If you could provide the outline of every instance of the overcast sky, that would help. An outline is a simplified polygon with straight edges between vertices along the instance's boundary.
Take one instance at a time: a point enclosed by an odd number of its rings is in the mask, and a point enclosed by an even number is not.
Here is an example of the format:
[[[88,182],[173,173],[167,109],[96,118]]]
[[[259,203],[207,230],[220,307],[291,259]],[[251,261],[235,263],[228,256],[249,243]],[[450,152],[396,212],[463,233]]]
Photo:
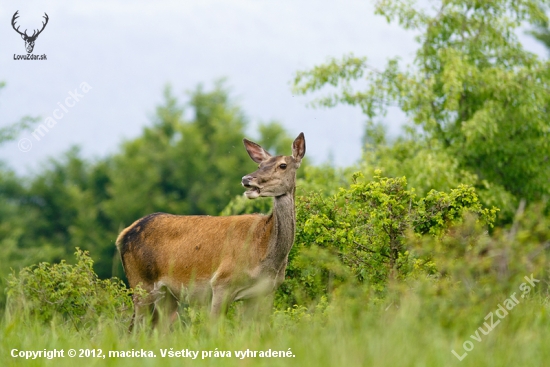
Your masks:
[[[39,116],[43,124],[75,90],[80,94],[55,125],[38,142],[30,133],[23,133],[17,140],[0,148],[0,158],[22,173],[35,171],[51,156],[57,157],[73,145],[81,146],[85,157],[100,157],[115,151],[123,140],[138,136],[143,126],[149,124],[156,105],[161,103],[163,87],[169,82],[178,97],[185,101],[185,92],[202,82],[209,89],[215,79],[226,77],[233,94],[249,119],[248,136],[254,139],[258,122],[278,120],[295,136],[302,130],[306,136],[309,156],[318,164],[331,158],[338,165],[352,164],[360,158],[361,138],[365,119],[357,108],[311,109],[306,106],[311,96],[293,96],[289,83],[296,71],[310,68],[325,61],[329,57],[339,57],[349,52],[368,57],[371,65],[382,68],[389,57],[400,56],[409,63],[417,46],[412,34],[374,14],[372,1],[339,0],[227,0],[173,1],[3,1],[0,6],[0,80],[8,84],[0,93],[0,126],[5,126],[25,115]],[[26,54],[24,42],[11,26],[11,18],[18,9],[20,17],[17,24],[29,30],[40,27],[45,11],[49,17],[49,23],[37,39],[33,55],[47,54],[47,61],[30,61],[14,60],[14,54]],[[393,113],[388,120],[388,131],[396,133],[403,117]],[[32,145],[23,144],[24,153],[17,144],[20,139],[28,139]],[[92,88],[85,93],[81,91],[82,82]]]

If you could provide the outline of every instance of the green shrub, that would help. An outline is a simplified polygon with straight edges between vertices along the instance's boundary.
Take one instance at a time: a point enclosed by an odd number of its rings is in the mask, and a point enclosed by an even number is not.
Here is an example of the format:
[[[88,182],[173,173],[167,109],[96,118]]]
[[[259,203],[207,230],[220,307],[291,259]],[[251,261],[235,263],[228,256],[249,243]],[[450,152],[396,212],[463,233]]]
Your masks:
[[[532,205],[527,211],[522,203],[516,214],[514,221],[510,228],[496,228],[491,235],[470,216],[464,222],[449,229],[446,236],[442,237],[429,236],[409,238],[409,246],[415,253],[418,261],[430,261],[436,264],[438,275],[441,280],[430,286],[433,292],[444,299],[452,298],[458,300],[452,307],[468,304],[485,303],[491,295],[510,294],[518,290],[518,286],[525,281],[525,276],[544,280],[537,284],[534,292],[548,298],[548,266],[550,258],[550,219],[544,215],[544,205]]]
[[[75,265],[67,264],[64,260],[56,264],[42,263],[24,268],[18,274],[12,273],[8,279],[7,296],[7,316],[23,316],[44,322],[49,322],[55,318],[60,318],[70,323],[77,329],[86,324],[96,324],[99,318],[107,318],[122,322],[127,322],[130,315],[129,311],[132,307],[130,292],[121,280],[115,278],[101,280],[93,270],[93,260],[89,257],[88,253],[77,248],[75,255],[77,261]]]
[[[498,209],[483,208],[473,188],[463,184],[447,193],[432,190],[424,198],[417,198],[413,189],[407,189],[406,178],[384,178],[378,171],[372,181],[364,181],[360,173],[354,174],[350,188],[341,188],[337,194],[326,197],[319,192],[312,192],[297,198],[297,228],[295,244],[290,254],[286,281],[279,290],[277,300],[279,306],[287,307],[296,303],[307,302],[328,294],[341,283],[351,281],[368,284],[371,290],[379,293],[384,292],[389,279],[403,279],[414,273],[433,274],[436,270],[435,264],[430,259],[414,257],[409,250],[408,238],[410,234],[419,238],[428,234],[436,238],[445,237],[451,227],[461,222],[466,214],[473,215],[482,226],[493,226]]]

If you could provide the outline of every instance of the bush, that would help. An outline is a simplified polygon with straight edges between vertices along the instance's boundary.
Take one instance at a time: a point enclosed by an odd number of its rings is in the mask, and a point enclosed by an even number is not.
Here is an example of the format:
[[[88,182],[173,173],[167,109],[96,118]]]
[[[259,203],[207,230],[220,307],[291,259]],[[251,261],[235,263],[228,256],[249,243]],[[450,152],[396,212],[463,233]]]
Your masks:
[[[483,208],[473,188],[463,184],[447,193],[432,190],[424,198],[417,198],[413,189],[407,189],[406,178],[384,178],[378,171],[373,181],[364,182],[360,173],[353,174],[352,183],[348,189],[342,188],[337,194],[327,197],[318,192],[297,197],[297,228],[295,244],[291,252],[286,281],[279,290],[277,305],[287,307],[295,303],[308,302],[327,294],[344,281],[355,281],[369,285],[370,289],[378,293],[384,292],[389,279],[403,279],[414,273],[432,274],[436,271],[435,264],[428,259],[413,257],[407,244],[409,235],[420,238],[425,234],[440,239],[448,234],[448,229],[462,221],[465,215],[471,214],[481,226],[493,226],[498,209]]]
[[[14,272],[8,277],[7,300],[7,315],[29,316],[34,320],[49,322],[55,318],[60,318],[72,324],[77,330],[86,324],[96,324],[100,318],[107,318],[126,323],[130,315],[129,311],[132,307],[131,291],[117,278],[101,280],[93,270],[93,260],[89,257],[88,253],[77,248],[75,254],[77,263],[73,265],[68,264],[63,260],[57,264],[50,264],[45,262],[22,269],[17,276]]]
[[[493,294],[509,294],[518,290],[518,286],[525,281],[525,277],[533,277],[544,280],[535,286],[535,293],[548,297],[548,266],[550,254],[550,219],[544,215],[544,204],[532,205],[527,211],[522,203],[510,228],[498,228],[490,235],[472,218],[467,218],[462,224],[451,227],[447,235],[441,238],[427,236],[408,239],[410,246],[419,258],[437,264],[438,275],[443,281],[435,283],[431,288],[436,294],[445,298],[453,297],[463,303],[484,303]]]

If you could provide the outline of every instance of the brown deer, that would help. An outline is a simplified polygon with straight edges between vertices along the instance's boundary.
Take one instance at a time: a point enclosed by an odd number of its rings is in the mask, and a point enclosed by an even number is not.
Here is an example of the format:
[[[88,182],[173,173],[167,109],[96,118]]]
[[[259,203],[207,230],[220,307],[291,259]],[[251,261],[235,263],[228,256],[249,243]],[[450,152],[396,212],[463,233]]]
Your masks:
[[[300,133],[293,143],[291,156],[272,156],[259,145],[243,138],[246,150],[253,161],[259,164],[258,170],[243,177],[241,183],[246,189],[245,196],[250,199],[261,197],[274,197],[273,211],[270,215],[200,216],[184,216],[161,213],[151,214],[136,221],[120,233],[116,242],[130,287],[134,288],[140,285],[147,293],[145,299],[134,296],[134,313],[130,330],[137,319],[149,312],[153,311],[153,325],[157,324],[160,311],[172,321],[177,317],[178,301],[189,302],[211,300],[211,315],[215,318],[224,312],[231,302],[243,299],[258,299],[272,294],[284,279],[288,256],[294,242],[296,218],[295,213],[295,198],[296,172],[306,151],[304,134]]]

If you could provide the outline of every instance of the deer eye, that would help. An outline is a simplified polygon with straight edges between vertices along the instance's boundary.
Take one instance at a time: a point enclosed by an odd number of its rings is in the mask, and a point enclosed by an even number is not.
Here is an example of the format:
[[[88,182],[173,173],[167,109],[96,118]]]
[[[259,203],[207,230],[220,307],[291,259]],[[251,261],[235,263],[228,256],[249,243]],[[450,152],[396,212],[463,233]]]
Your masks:
[[[279,166],[281,169],[286,169],[287,168],[287,164],[284,164],[284,163]]]

